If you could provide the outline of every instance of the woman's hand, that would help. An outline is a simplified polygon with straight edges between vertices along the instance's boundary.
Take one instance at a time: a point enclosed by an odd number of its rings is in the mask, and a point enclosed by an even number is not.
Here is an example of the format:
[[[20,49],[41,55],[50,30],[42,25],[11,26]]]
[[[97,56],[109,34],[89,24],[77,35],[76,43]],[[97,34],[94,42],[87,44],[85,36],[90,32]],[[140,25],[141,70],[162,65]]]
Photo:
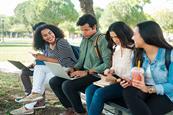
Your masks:
[[[148,92],[148,87],[145,85],[144,78],[143,74],[140,74],[141,77],[141,81],[137,80],[132,80],[132,86],[137,88],[146,93]]]
[[[115,73],[114,72],[114,70],[112,69],[107,69],[104,71],[104,75],[107,75]]]
[[[47,57],[41,54],[34,54],[33,56],[37,59],[39,60],[46,61]]]
[[[105,76],[104,80],[105,78],[105,81],[112,83],[116,83],[117,81],[117,79],[116,78],[111,75],[113,74],[107,74],[109,75]]]
[[[130,79],[123,77],[122,79],[118,81],[118,80],[116,81],[120,82],[120,85],[124,88],[129,87],[127,86],[131,86],[131,84],[132,84]]]

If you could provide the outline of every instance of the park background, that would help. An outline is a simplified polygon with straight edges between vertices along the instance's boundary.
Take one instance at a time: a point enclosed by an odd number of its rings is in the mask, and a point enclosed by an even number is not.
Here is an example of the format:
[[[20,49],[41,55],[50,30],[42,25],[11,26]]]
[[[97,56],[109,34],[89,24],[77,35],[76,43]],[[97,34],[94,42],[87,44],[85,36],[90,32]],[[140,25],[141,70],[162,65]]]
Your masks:
[[[8,63],[7,60],[16,60],[20,61],[26,65],[32,63],[34,59],[29,52],[33,50],[32,47],[32,27],[35,23],[40,22],[44,22],[55,25],[61,28],[65,32],[65,37],[70,43],[74,45],[79,46],[81,39],[81,35],[78,27],[76,27],[76,21],[82,14],[86,13],[90,13],[96,16],[99,23],[100,29],[104,34],[110,24],[116,21],[124,21],[133,28],[134,28],[137,23],[147,20],[154,20],[159,23],[162,28],[164,32],[165,39],[171,44],[173,44],[173,0],[5,0],[1,1],[0,8],[0,114],[9,114],[9,111],[22,105],[16,104],[14,101],[15,96],[23,94],[21,83],[19,76],[20,71],[13,66]],[[57,101],[54,95],[53,99],[48,97],[49,102],[48,104],[51,112],[54,113],[54,107],[58,107],[61,106]],[[46,111],[37,111],[36,114],[41,115],[46,114]],[[55,112],[57,114],[57,108]],[[53,102],[50,101],[53,100]]]

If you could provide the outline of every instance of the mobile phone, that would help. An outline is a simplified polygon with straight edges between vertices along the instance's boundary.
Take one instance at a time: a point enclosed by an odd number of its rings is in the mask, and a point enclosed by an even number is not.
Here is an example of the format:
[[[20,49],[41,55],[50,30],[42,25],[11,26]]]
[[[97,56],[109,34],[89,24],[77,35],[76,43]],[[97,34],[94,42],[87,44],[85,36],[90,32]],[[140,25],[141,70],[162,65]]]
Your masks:
[[[116,78],[117,79],[122,79],[122,78],[118,76],[118,75],[113,73],[112,76]]]

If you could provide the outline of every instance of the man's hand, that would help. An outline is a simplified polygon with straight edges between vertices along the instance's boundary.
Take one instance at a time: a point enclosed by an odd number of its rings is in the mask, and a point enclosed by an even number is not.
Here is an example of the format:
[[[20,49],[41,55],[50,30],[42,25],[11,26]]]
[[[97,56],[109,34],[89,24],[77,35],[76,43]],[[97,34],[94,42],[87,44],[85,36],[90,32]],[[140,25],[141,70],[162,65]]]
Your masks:
[[[67,71],[67,73],[70,77],[72,75],[70,74],[76,70],[73,68],[69,68]]]
[[[87,71],[75,71],[71,73],[70,72],[70,77],[78,78],[83,77],[89,74],[88,73]]]

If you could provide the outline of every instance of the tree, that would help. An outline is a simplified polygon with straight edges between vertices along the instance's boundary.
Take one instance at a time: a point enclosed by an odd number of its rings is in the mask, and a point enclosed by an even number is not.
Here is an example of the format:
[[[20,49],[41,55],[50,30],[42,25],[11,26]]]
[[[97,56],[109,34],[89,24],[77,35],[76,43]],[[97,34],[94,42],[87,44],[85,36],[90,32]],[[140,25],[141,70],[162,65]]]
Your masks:
[[[149,0],[116,0],[112,2],[108,5],[108,6],[104,11],[102,16],[100,20],[100,24],[103,30],[106,31],[109,25],[114,22],[117,21],[122,21],[130,25],[130,26],[134,26],[137,23],[143,21],[147,19],[147,17],[143,10],[143,6],[147,3],[149,3]]]
[[[173,19],[172,21],[173,17],[173,11],[172,11],[168,9],[162,9],[156,12],[152,15],[154,19],[154,21],[155,19],[157,23],[158,22],[164,30],[168,32],[169,33],[173,32]]]
[[[86,14],[88,13],[93,15],[94,17],[95,15],[93,8],[93,0],[79,0],[80,2],[80,6],[83,13]]]
[[[64,20],[69,21],[73,21],[77,19],[78,15],[77,11],[74,8],[74,6],[70,0],[28,0],[18,5],[15,10],[15,14],[19,19],[23,23],[27,25],[28,26],[29,24],[29,26],[41,21],[42,21],[56,25],[57,25],[60,23],[64,22]]]
[[[97,7],[94,8],[95,14],[95,16],[98,21],[102,15],[102,14],[104,11],[104,9]]]

